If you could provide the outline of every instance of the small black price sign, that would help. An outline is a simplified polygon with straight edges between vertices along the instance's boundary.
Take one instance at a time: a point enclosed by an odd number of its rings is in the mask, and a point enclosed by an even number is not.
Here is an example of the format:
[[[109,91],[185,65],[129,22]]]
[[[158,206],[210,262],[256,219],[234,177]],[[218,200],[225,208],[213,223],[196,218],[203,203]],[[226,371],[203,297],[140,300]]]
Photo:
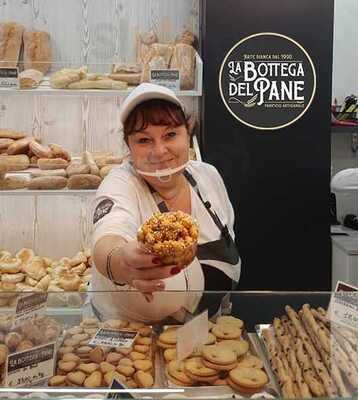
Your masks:
[[[111,390],[120,390],[122,391],[121,392],[115,393],[108,393],[107,397],[105,397],[109,400],[129,399],[133,399],[136,398],[129,393],[131,392],[127,392],[121,390],[129,390],[128,389],[127,387],[126,387],[121,383],[115,379],[114,378],[110,387]]]
[[[18,77],[19,73],[18,68],[2,68],[0,62],[0,87],[5,88],[19,88],[19,82]]]
[[[54,371],[55,342],[44,345],[28,350],[22,352],[14,353],[8,356],[6,366],[5,386],[10,387],[32,386],[39,382],[52,376]]]
[[[120,330],[116,330],[100,328],[96,333],[92,339],[89,344],[95,346],[120,347],[128,348],[132,346],[138,334],[138,331]]]
[[[151,83],[161,85],[166,87],[172,90],[179,90],[180,88],[180,74],[179,70],[163,69],[154,69],[150,70],[150,81]]]
[[[17,301],[13,324],[13,328],[16,328],[22,325],[26,321],[34,319],[38,316],[45,313],[47,302],[48,293],[33,293],[28,295],[20,296]]]

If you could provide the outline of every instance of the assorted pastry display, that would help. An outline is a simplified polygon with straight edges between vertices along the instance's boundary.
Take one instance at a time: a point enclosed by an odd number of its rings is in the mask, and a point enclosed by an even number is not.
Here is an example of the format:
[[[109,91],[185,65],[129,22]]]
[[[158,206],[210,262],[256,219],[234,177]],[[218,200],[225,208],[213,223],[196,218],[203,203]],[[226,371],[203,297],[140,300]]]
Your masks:
[[[91,278],[91,272],[92,262],[91,255],[89,250],[78,252],[73,258],[64,257],[59,260],[54,260],[47,257],[41,257],[35,254],[32,249],[23,248],[14,255],[5,250],[0,250],[0,306],[11,306],[15,304],[17,298],[18,292],[54,292],[59,293],[63,292],[86,291],[87,286]]]
[[[192,32],[186,30],[181,33],[170,43],[160,43],[154,31],[139,33],[136,38],[136,63],[113,63],[110,72],[101,74],[89,73],[86,65],[80,68],[63,68],[53,73],[48,81],[53,89],[63,89],[82,90],[86,89],[115,90],[126,90],[129,86],[133,86],[150,81],[150,69],[164,69],[179,70],[180,76],[180,90],[192,90],[195,85],[196,54],[195,45],[196,40]],[[28,30],[21,24],[14,22],[2,22],[0,26],[0,67],[16,67],[20,65],[19,83],[21,89],[34,89],[38,87],[51,68],[52,61],[51,40],[49,33],[44,31]]]
[[[161,348],[166,365],[165,374],[168,380],[172,385],[184,387],[199,386],[229,386],[235,391],[247,395],[262,391],[269,381],[262,361],[252,350],[248,341],[244,339],[242,334],[244,327],[243,321],[232,316],[219,316],[214,324],[209,321],[207,343],[194,351],[192,355],[181,361],[177,360],[177,327],[168,327],[158,336],[157,346]]]
[[[64,386],[94,388],[110,386],[114,378],[129,388],[151,388],[154,384],[154,354],[152,334],[152,328],[142,323],[117,320],[109,320],[102,322],[91,318],[84,319],[80,324],[69,329],[65,332],[65,338],[58,350],[58,355],[56,373],[48,382],[49,386]],[[89,343],[99,328],[106,328],[112,330],[119,330],[137,331],[138,335],[132,347],[121,347],[113,348],[106,346],[94,346]]]
[[[271,328],[263,330],[262,335],[266,345],[271,365],[282,391],[283,398],[337,397],[351,397],[358,390],[358,335],[353,331],[333,325],[322,307],[317,309],[311,308],[309,304],[305,304],[297,313],[290,305],[285,306],[286,315],[274,319]]]
[[[20,326],[15,329],[12,328],[12,316],[1,314],[0,317],[0,382],[3,384],[6,365],[7,357],[10,354],[27,350],[31,350],[32,348],[52,342],[56,342],[61,332],[61,325],[53,318],[46,316],[38,316],[34,319],[23,322]]]
[[[40,190],[58,190],[66,188],[73,190],[83,189],[81,190],[97,189],[103,179],[110,171],[114,167],[122,162],[122,158],[117,157],[111,152],[102,152],[92,153],[88,151],[83,152],[81,157],[71,157],[69,153],[62,146],[53,143],[48,145],[41,144],[41,139],[27,136],[23,133],[7,129],[0,129],[0,190],[15,190],[19,189]],[[19,171],[29,171],[29,175],[5,174],[12,172],[17,172]]]
[[[153,214],[138,230],[137,235],[138,241],[144,244],[151,253],[158,255],[161,259],[163,265],[186,265],[190,264],[195,256],[197,242],[199,234],[199,229],[197,224],[191,216],[181,211],[174,211],[176,212],[158,213]]]

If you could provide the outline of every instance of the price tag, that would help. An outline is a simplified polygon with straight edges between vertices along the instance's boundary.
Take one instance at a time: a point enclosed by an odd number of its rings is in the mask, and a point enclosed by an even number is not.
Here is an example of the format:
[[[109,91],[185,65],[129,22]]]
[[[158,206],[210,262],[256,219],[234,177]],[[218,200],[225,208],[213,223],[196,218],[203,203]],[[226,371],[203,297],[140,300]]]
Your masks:
[[[181,327],[177,329],[177,356],[178,362],[186,358],[191,354],[192,354],[197,347],[205,344],[208,339],[208,312],[207,310],[202,313],[196,317],[191,320]]]
[[[332,322],[337,324],[342,325],[353,330],[358,331],[358,288],[340,281],[338,281],[336,287],[335,292],[331,296],[328,313],[330,318]]]
[[[121,347],[128,348],[132,346],[138,334],[138,331],[114,330],[110,329],[100,328],[96,333],[89,343],[89,345],[99,346],[116,347]]]
[[[55,342],[44,345],[28,350],[22,352],[14,353],[8,356],[6,364],[5,385],[7,387],[11,387],[32,386],[54,375],[55,359]]]
[[[172,90],[180,90],[180,74],[179,70],[161,69],[151,69],[150,72],[150,81],[151,83],[161,85],[168,88]]]
[[[39,316],[44,314],[46,309],[48,293],[32,293],[28,295],[20,296],[17,301],[16,308],[13,323],[13,329],[14,329],[20,326],[25,322],[29,320],[32,320]]]
[[[19,81],[18,77],[19,73],[18,68],[2,68],[0,65],[0,87],[7,88],[19,88]]]
[[[136,397],[132,396],[129,392],[125,392],[122,390],[128,390],[128,388],[126,387],[121,383],[115,379],[113,379],[110,389],[115,390],[121,390],[120,392],[116,393],[108,393],[107,397],[105,398],[110,399],[133,399]]]

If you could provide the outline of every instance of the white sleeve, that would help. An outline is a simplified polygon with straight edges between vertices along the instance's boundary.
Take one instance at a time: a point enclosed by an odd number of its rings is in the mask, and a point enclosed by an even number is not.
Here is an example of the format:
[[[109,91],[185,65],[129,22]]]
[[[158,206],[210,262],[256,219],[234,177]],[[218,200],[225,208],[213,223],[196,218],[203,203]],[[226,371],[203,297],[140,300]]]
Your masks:
[[[113,234],[121,236],[127,240],[135,240],[137,231],[140,224],[139,217],[139,212],[138,201],[134,185],[129,181],[124,179],[124,177],[113,174],[105,179],[97,192],[93,207],[92,219],[93,225],[92,246],[94,247],[97,241],[104,236]]]

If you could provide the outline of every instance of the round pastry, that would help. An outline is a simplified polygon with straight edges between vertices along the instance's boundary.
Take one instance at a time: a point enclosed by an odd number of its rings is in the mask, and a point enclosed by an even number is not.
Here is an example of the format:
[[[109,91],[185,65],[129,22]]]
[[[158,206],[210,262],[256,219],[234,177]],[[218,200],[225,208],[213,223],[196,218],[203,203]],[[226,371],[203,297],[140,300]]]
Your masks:
[[[225,340],[232,339],[236,339],[240,337],[241,335],[241,329],[233,325],[228,324],[222,325],[216,325],[212,330],[212,334],[216,336],[217,338],[222,339],[227,339]]]
[[[205,359],[210,362],[214,364],[225,365],[229,365],[235,363],[237,360],[237,353],[233,350],[229,348],[221,347],[217,345],[212,345],[208,346],[204,346],[202,350],[202,354]]]
[[[156,213],[145,222],[139,229],[137,235],[138,241],[144,244],[151,253],[155,254],[160,258],[163,265],[186,265],[190,264],[195,256],[197,242],[199,234],[198,227],[190,215],[177,210],[176,212]]]
[[[264,386],[268,381],[266,373],[259,369],[253,368],[240,368],[238,367],[229,372],[229,379],[237,385],[249,389],[258,389]]]
[[[228,348],[235,351],[238,357],[239,357],[247,353],[249,349],[249,344],[247,341],[243,340],[223,340],[217,345],[220,347]]]
[[[184,370],[188,375],[192,375],[200,377],[211,377],[215,375],[217,375],[217,371],[211,368],[206,367],[203,363],[201,358],[197,357],[184,361]]]
[[[169,375],[170,375],[174,378],[179,381],[183,384],[191,385],[194,383],[192,379],[185,373],[184,368],[184,362],[178,362],[174,360],[169,363],[167,368]]]
[[[253,355],[246,355],[241,359],[239,359],[238,364],[237,366],[241,368],[247,367],[252,368],[261,369],[265,366],[264,365],[261,359]]]
[[[230,316],[224,315],[226,316],[222,316],[218,317],[216,323],[220,325],[225,324],[230,324],[235,326],[241,330],[244,324],[243,321],[239,319],[232,316]]]

